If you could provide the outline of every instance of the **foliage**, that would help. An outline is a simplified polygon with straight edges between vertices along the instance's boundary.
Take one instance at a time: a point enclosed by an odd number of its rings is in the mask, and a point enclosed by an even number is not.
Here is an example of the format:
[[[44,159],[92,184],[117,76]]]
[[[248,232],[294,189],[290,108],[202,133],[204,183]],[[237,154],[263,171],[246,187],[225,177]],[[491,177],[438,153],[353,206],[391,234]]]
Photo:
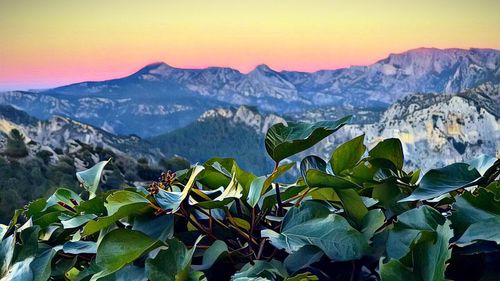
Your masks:
[[[67,189],[59,189],[47,199],[38,199],[17,211],[9,224],[0,226],[0,274],[7,280],[41,280],[56,279],[79,280],[389,280],[443,280],[447,279],[498,280],[500,256],[500,184],[498,178],[500,171],[500,160],[485,156],[468,163],[459,163],[429,171],[420,178],[420,171],[405,171],[401,143],[396,139],[384,140],[367,152],[362,135],[333,150],[331,159],[324,160],[316,156],[305,157],[300,163],[279,164],[281,160],[313,145],[340,127],[346,120],[333,122],[271,127],[267,147],[276,166],[268,175],[257,176],[243,169],[231,158],[213,158],[202,164],[174,172],[165,172],[147,188],[137,187],[99,192],[97,187],[105,162],[77,175],[83,187],[81,195]],[[300,166],[300,176],[292,183],[276,183],[279,176],[294,166]]]
[[[130,185],[134,182],[156,179],[161,170],[153,165],[145,164],[139,165],[134,159],[117,155],[110,151],[99,146],[93,147],[81,143],[81,149],[69,152],[61,150],[59,156],[54,152],[44,149],[23,158],[14,158],[10,156],[0,156],[0,223],[8,223],[16,208],[24,205],[37,198],[48,196],[60,187],[81,191],[75,174],[78,168],[83,163],[87,167],[91,167],[100,160],[114,159],[105,168],[105,176],[100,185],[101,190],[105,191],[114,188]],[[168,163],[168,169],[173,170],[188,168],[190,164],[180,157],[175,157],[171,159],[160,159],[161,163]],[[147,174],[148,178],[140,177]]]
[[[12,129],[7,139],[7,145],[5,150],[5,154],[8,156],[16,158],[20,158],[24,157],[28,155],[28,150],[25,143],[25,138],[23,134],[18,130],[16,129]]]

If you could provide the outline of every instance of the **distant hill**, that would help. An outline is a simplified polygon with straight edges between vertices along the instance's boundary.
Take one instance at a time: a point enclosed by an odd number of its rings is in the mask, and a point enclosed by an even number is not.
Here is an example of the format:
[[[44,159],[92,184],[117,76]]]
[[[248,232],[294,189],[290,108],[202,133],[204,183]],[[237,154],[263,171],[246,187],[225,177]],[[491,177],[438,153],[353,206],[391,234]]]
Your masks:
[[[138,185],[157,178],[163,170],[170,169],[175,170],[189,167],[190,163],[185,159],[174,155],[168,158],[156,148],[149,143],[136,136],[115,136],[98,128],[63,117],[55,116],[47,120],[40,120],[10,106],[1,105],[0,110],[0,223],[6,223],[6,219],[10,218],[15,208],[19,208],[33,199],[50,193],[60,186],[81,191],[78,186],[75,174],[76,172],[90,167],[100,161],[112,159],[111,164],[107,164],[102,188]]]
[[[315,154],[328,158],[336,146],[354,137],[365,134],[366,143],[370,148],[383,138],[400,137],[404,147],[408,167],[418,167],[426,170],[432,167],[439,167],[453,162],[466,161],[483,154],[500,156],[500,85],[484,84],[479,87],[457,94],[415,94],[407,96],[394,103],[375,120],[361,124],[348,124],[318,145],[301,155]],[[186,127],[151,139],[151,143],[160,148],[166,154],[177,153],[193,161],[203,161],[212,156],[236,157],[242,165],[261,174],[269,172],[270,164],[263,145],[263,141],[266,129],[272,124],[285,121],[282,117],[272,114],[260,113],[254,109],[244,106],[237,108],[210,110],[197,120]],[[325,108],[323,113],[320,108],[310,118],[321,120],[331,115],[330,108]]]
[[[235,158],[241,167],[251,170],[255,173],[260,174],[266,174],[272,171],[273,166],[270,160],[265,153],[264,142],[264,134],[270,126],[276,123],[285,121],[280,117],[273,114],[261,114],[256,109],[245,106],[241,106],[237,108],[218,109],[207,111],[196,121],[183,128],[149,139],[149,142],[155,146],[159,147],[161,151],[167,155],[177,154],[194,162],[203,162],[213,157],[228,157]]]
[[[260,111],[305,116],[304,113],[327,107],[349,111],[361,109],[376,114],[404,96],[415,93],[458,93],[488,82],[500,84],[500,51],[489,49],[446,49],[420,48],[397,54],[393,54],[371,65],[313,72],[276,71],[265,65],[260,65],[247,74],[228,68],[212,67],[204,69],[180,69],[161,63],[152,64],[127,77],[108,81],[79,83],[35,93],[17,91],[0,94],[0,103],[12,105],[38,118],[46,119],[55,114],[90,124],[116,134],[135,134],[148,137],[162,134],[187,125],[204,112],[214,108],[244,105],[256,106]]]

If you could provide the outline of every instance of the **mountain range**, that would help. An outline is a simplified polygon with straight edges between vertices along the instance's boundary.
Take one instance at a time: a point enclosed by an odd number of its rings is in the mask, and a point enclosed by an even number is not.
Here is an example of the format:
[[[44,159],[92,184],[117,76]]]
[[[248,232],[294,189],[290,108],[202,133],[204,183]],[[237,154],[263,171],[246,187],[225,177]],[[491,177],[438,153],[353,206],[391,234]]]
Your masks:
[[[0,103],[11,105],[41,119],[47,119],[54,115],[66,117],[93,125],[111,133],[123,135],[134,134],[143,137],[155,136],[181,128],[194,121],[202,114],[210,109],[244,105],[255,106],[259,111],[289,116],[304,116],[313,111],[364,112],[356,115],[355,123],[369,123],[375,121],[390,104],[410,94],[417,93],[456,93],[488,83],[498,84],[500,80],[500,51],[491,49],[448,49],[420,48],[397,54],[393,54],[370,65],[312,72],[276,71],[265,65],[260,65],[246,74],[230,68],[213,67],[202,69],[184,69],[172,67],[164,63],[151,64],[124,78],[98,82],[84,82],[37,92],[13,91],[0,93]]]

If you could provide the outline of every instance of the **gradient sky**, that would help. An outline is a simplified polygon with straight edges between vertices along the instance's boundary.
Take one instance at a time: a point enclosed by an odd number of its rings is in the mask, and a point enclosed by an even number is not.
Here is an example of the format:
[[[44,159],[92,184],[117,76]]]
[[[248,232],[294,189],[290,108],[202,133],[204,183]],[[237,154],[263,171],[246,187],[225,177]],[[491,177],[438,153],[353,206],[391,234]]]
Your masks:
[[[305,0],[301,1],[171,0],[129,0],[125,1],[109,0],[31,0],[0,0],[0,90],[42,88],[88,80],[101,80],[128,75],[150,62],[162,61],[177,67],[229,66],[246,72],[262,62],[277,70],[285,69],[309,71],[372,63],[391,54],[422,46],[443,48],[456,47],[462,48],[479,47],[500,49],[500,0],[453,1],[435,0],[403,1],[389,0],[365,1]]]

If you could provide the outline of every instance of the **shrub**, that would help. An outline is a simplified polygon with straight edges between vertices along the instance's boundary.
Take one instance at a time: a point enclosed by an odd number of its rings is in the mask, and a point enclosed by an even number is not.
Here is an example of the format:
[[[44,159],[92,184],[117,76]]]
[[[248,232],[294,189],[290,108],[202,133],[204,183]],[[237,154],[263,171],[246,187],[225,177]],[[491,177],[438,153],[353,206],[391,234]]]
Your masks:
[[[28,155],[28,150],[25,143],[25,138],[20,131],[16,129],[12,129],[7,139],[7,143],[6,147],[5,152],[6,155],[14,158],[20,158],[24,157]]]
[[[17,212],[8,226],[1,226],[0,272],[6,279],[35,280],[60,279],[81,280],[331,280],[442,280],[446,278],[474,280],[498,280],[500,256],[499,159],[483,156],[469,163],[459,163],[428,171],[420,178],[420,170],[405,172],[402,146],[398,139],[386,139],[367,151],[362,135],[339,146],[326,161],[314,155],[306,157],[299,163],[281,163],[287,158],[312,146],[344,125],[348,118],[333,122],[277,124],[269,129],[265,142],[266,150],[275,164],[274,170],[267,176],[257,176],[240,168],[231,158],[215,158],[181,171],[164,173],[146,189],[142,187],[97,193],[101,173],[107,162],[101,162],[88,170],[76,174],[84,189],[81,195],[62,187],[47,199],[38,199]],[[300,174],[294,183],[279,183],[275,180],[298,164]]]

